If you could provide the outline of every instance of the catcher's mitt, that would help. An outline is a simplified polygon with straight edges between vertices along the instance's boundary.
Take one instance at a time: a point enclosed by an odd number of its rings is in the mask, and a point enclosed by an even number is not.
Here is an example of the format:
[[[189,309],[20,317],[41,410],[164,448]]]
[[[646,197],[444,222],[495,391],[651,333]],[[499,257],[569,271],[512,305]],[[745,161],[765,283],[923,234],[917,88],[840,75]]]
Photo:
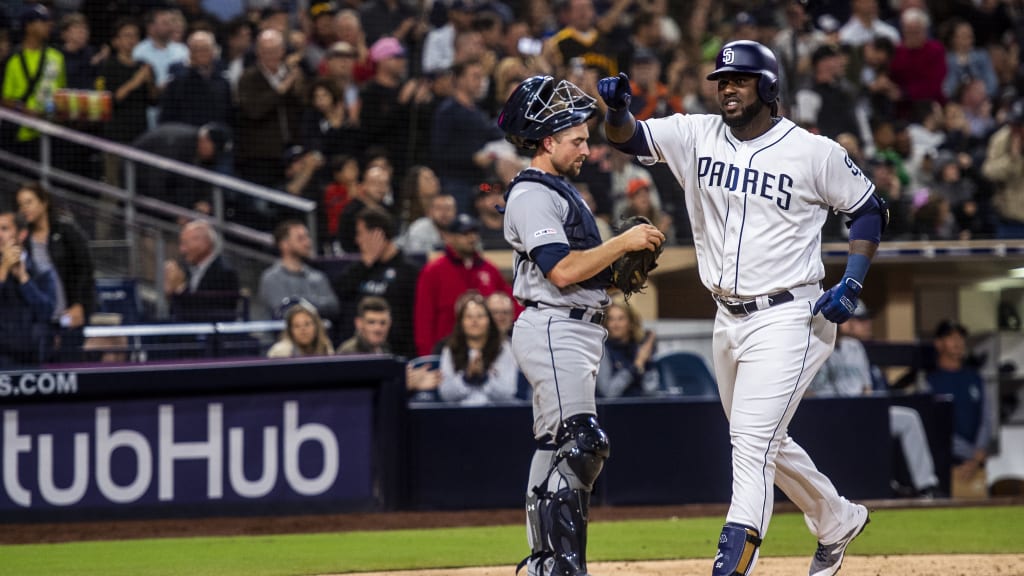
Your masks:
[[[620,290],[627,301],[632,294],[642,292],[646,285],[649,273],[657,267],[657,260],[663,250],[663,244],[653,251],[645,249],[626,253],[612,264],[612,285]],[[618,230],[620,234],[633,227],[640,224],[653,224],[650,220],[643,216],[633,216],[623,220]]]

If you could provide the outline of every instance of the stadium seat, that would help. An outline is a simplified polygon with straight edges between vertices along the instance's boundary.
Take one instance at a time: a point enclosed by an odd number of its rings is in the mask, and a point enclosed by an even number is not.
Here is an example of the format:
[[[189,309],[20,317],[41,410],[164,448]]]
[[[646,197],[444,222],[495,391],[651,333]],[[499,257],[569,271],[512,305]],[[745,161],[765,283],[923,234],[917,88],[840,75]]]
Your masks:
[[[142,306],[135,278],[117,278],[96,278],[96,286],[99,312],[119,314],[123,325],[131,325],[140,323],[143,319]]]
[[[702,357],[692,352],[678,351],[672,351],[659,355],[655,360],[661,382],[662,389],[669,394],[693,397],[718,397],[718,391],[715,379]]]

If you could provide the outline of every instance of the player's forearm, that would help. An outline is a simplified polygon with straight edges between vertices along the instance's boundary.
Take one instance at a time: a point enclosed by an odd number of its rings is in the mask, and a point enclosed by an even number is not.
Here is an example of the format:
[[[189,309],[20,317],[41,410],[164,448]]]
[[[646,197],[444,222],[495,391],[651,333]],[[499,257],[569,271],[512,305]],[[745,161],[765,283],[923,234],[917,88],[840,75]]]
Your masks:
[[[606,135],[610,143],[614,144],[619,143],[624,143],[631,139],[636,129],[636,121],[633,115],[627,110],[617,112],[609,110],[606,116],[605,129]],[[613,119],[611,115],[621,114],[621,117]]]
[[[620,235],[596,247],[585,250],[571,251],[554,266],[548,274],[548,280],[561,289],[571,285],[591,278],[607,268],[626,252]]]

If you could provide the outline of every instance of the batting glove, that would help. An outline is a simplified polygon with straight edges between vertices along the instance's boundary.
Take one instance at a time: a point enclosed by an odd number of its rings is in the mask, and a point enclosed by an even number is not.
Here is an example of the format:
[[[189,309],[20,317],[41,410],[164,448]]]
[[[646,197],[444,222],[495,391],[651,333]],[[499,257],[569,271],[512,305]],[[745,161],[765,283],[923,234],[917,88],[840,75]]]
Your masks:
[[[858,297],[862,289],[862,285],[857,280],[847,277],[824,293],[817,301],[811,314],[816,314],[820,311],[826,319],[837,324],[843,323],[851,317],[857,305]]]
[[[620,72],[618,76],[602,78],[598,83],[598,93],[611,111],[618,111],[628,109],[632,97],[629,79],[626,73]]]

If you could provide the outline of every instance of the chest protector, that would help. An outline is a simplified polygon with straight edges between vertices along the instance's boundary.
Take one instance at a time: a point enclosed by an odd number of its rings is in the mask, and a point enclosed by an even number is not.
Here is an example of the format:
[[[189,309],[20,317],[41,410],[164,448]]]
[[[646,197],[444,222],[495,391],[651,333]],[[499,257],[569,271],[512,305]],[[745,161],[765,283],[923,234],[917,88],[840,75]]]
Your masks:
[[[539,183],[554,191],[567,201],[568,211],[563,227],[571,250],[585,250],[599,246],[602,242],[595,218],[576,189],[563,178],[535,170],[524,170],[515,177],[507,189],[511,191],[516,184],[523,181]],[[589,279],[578,283],[581,287],[589,289],[606,289],[611,283],[612,274],[610,266]],[[520,256],[528,260],[530,255],[519,252]],[[509,191],[504,196],[507,203]]]

